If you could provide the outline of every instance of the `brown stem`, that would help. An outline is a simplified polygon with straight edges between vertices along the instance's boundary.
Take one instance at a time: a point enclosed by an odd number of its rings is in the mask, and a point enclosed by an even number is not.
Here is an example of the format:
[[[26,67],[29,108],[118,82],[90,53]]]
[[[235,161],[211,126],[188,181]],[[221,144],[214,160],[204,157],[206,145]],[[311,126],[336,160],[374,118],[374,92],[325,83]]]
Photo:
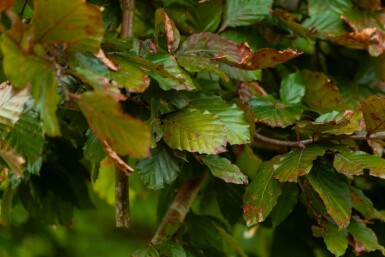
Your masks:
[[[116,223],[116,227],[121,228],[129,228],[130,216],[129,190],[129,180],[127,175],[121,170],[123,166],[115,166],[115,201]],[[132,37],[133,35],[134,18],[135,6],[135,0],[121,0],[122,8],[122,12],[121,37]],[[127,160],[127,157],[119,156],[119,160]]]
[[[255,138],[261,141],[272,144],[286,146],[295,146],[303,148],[306,145],[318,142],[322,142],[334,140],[338,140],[351,139],[358,140],[379,139],[385,139],[385,134],[358,135],[354,134],[352,135],[334,135],[323,137],[318,137],[313,139],[301,140],[297,141],[281,140],[267,137],[257,132],[254,135]]]
[[[116,223],[116,227],[121,228],[128,228],[129,226],[130,217],[129,200],[129,185],[128,176],[124,173],[117,167],[115,169],[115,205]]]
[[[161,243],[167,240],[175,234],[179,229],[183,223],[185,218],[189,211],[193,202],[199,191],[208,172],[205,172],[202,176],[196,179],[192,180],[185,180],[181,186],[178,192],[170,206],[161,223],[153,237],[151,241],[151,245],[156,245]]]
[[[123,37],[132,37],[133,35],[133,27],[135,11],[135,0],[121,0],[122,10],[122,15],[121,32],[120,36]]]

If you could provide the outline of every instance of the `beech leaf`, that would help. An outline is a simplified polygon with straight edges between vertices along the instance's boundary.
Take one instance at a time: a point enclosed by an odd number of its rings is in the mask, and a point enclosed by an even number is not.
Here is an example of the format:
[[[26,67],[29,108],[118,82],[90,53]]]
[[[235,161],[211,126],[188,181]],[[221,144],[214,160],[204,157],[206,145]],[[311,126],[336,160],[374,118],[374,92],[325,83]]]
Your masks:
[[[327,249],[336,256],[338,257],[344,255],[348,247],[348,244],[347,233],[346,229],[339,229],[337,225],[328,222],[322,221],[320,221],[320,225],[318,226],[314,226],[312,227],[313,233],[313,235],[317,237],[321,237],[322,236],[326,245]]]
[[[297,182],[298,177],[308,174],[313,166],[313,162],[318,156],[322,156],[325,152],[324,148],[318,145],[310,145],[305,148],[301,149],[302,148],[296,149],[281,157],[278,162],[274,163],[274,177],[281,182]]]
[[[227,143],[226,128],[224,124],[220,119],[220,117],[207,111],[199,110],[190,108],[192,109],[185,109],[171,114],[161,121],[163,122],[162,128],[164,141],[173,149],[186,150],[192,152],[211,154],[218,154],[224,152]]]
[[[26,160],[26,159],[13,149],[13,147],[7,142],[3,140],[0,140],[0,158],[5,161],[5,162],[10,169],[15,173],[16,177],[21,178],[24,173],[25,167],[24,167]]]
[[[277,203],[278,198],[282,192],[280,183],[276,181],[273,177],[273,164],[277,161],[276,157],[271,160],[267,162],[263,162],[259,167],[257,174],[253,179],[249,186],[246,189],[245,195],[244,196],[243,215],[248,227],[264,221],[273,209],[273,208]]]
[[[143,184],[149,188],[157,190],[162,188],[168,184],[171,184],[177,177],[181,171],[181,165],[175,157],[172,152],[165,147],[159,147],[151,150],[151,157],[144,159],[139,160],[136,166],[138,174],[141,178]]]
[[[378,219],[384,221],[385,221],[385,215],[381,212],[374,208],[372,201],[365,195],[363,191],[353,186],[350,186],[352,203],[353,208],[359,212],[360,212],[363,217],[367,220]]]
[[[262,20],[265,16],[269,14],[269,9],[272,5],[273,0],[227,0],[224,10],[224,15],[223,24],[221,30],[224,30],[227,26],[232,27],[243,26],[250,25]]]
[[[250,126],[242,109],[241,109],[235,104],[226,103],[221,97],[211,94],[199,94],[192,98],[189,105],[196,109],[209,111],[211,113],[218,115],[225,126],[227,131],[227,136],[229,144],[244,144],[250,142]]]
[[[351,210],[352,206],[351,202],[349,186],[346,177],[339,174],[332,168],[325,163],[320,161],[316,161],[314,166],[310,173],[306,176],[313,188],[318,193],[326,207],[327,212],[333,219],[337,225],[341,228],[345,228],[349,225],[351,216]]]
[[[81,110],[85,116],[90,126],[102,143],[105,139],[113,150],[122,155],[129,155],[134,158],[137,157],[145,157],[149,155],[150,139],[150,131],[143,121],[123,113],[119,104],[112,98],[108,95],[99,91],[83,93],[77,102]]]
[[[377,250],[381,251],[384,256],[385,252],[385,248],[378,243],[378,241],[377,237],[372,229],[368,228],[364,223],[358,221],[352,220],[352,221],[347,229],[350,234],[351,234],[353,238],[350,243],[351,243],[353,247],[353,251],[356,255],[360,255],[360,254]]]
[[[155,38],[159,47],[162,48],[163,44],[161,43],[164,36],[166,40],[165,44],[166,48],[169,53],[173,52],[178,48],[180,40],[180,36],[179,32],[174,23],[169,17],[165,11],[164,9],[158,9],[155,13]]]
[[[385,178],[385,160],[377,155],[371,155],[367,153],[360,151],[356,151],[354,152],[340,152],[336,153],[334,160],[333,165],[338,172],[347,175],[363,175],[364,169],[370,169],[370,175],[382,178]]]
[[[270,215],[270,219],[273,227],[276,227],[284,221],[290,214],[293,210],[298,201],[298,196],[299,192],[298,185],[291,183],[284,183],[282,186],[282,193],[279,197],[277,203],[277,204],[272,211]]]
[[[31,24],[34,28],[34,39],[36,42],[51,43],[61,43],[65,42],[70,43],[78,43],[83,40],[90,40],[91,37],[94,41],[94,45],[87,50],[93,50],[92,52],[98,52],[100,43],[104,34],[104,26],[101,17],[101,10],[97,6],[89,4],[82,0],[63,1],[59,0],[52,0],[48,1],[44,0],[34,0],[34,17]]]
[[[361,102],[364,120],[366,125],[366,130],[368,135],[379,132],[385,131],[385,98],[373,95],[367,99],[362,101]]]
[[[201,158],[203,163],[209,168],[211,172],[214,176],[222,179],[226,182],[228,183],[241,184],[248,184],[248,180],[246,176],[242,173],[238,167],[230,162],[227,158],[223,158],[216,155],[201,155],[200,158]]]
[[[264,96],[253,96],[248,103],[252,109],[255,115],[255,119],[257,122],[261,122],[273,127],[286,127],[292,124],[296,121],[300,119],[303,111],[302,104],[291,104],[287,105],[281,102],[270,95]]]

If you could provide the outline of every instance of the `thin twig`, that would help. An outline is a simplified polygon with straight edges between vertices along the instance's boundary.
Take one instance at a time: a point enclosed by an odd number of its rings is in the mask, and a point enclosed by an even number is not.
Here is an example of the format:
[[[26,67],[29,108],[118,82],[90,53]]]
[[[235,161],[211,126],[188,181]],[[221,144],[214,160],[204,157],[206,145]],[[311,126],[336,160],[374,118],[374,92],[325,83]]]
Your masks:
[[[322,142],[334,140],[340,140],[349,139],[358,140],[379,139],[385,139],[385,134],[381,133],[382,134],[360,135],[356,134],[350,135],[333,135],[322,137],[317,137],[313,139],[299,140],[300,141],[281,140],[268,137],[267,137],[261,134],[260,134],[258,130],[254,135],[256,139],[267,143],[284,146],[295,146],[303,148],[306,145],[318,142]]]
[[[132,37],[133,35],[133,31],[134,25],[133,27],[134,22],[135,8],[135,0],[121,0],[122,10],[122,15],[121,32],[120,36],[123,38],[124,37]]]
[[[115,199],[116,221],[116,227],[121,228],[128,228],[130,221],[130,213],[129,190],[129,181],[128,177],[124,172],[124,170],[121,170],[123,166],[115,165]],[[121,33],[120,37],[132,37],[133,35],[134,20],[135,4],[135,0],[122,0],[122,14]],[[122,162],[127,161],[128,158],[125,156],[119,156],[119,158]]]
[[[156,245],[161,243],[169,239],[177,232],[183,223],[187,215],[190,210],[191,206],[199,191],[202,185],[207,174],[206,171],[202,176],[196,179],[192,180],[186,180],[184,181],[169,208],[151,241],[151,245]]]

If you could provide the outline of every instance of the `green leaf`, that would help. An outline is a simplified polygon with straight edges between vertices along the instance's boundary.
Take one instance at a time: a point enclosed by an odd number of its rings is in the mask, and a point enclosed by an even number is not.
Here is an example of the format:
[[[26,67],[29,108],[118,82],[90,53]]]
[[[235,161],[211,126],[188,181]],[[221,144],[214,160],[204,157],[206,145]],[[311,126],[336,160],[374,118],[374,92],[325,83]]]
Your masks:
[[[110,83],[110,73],[106,66],[105,66],[103,62],[93,55],[87,53],[83,53],[77,52],[76,54],[72,55],[69,61],[70,68],[68,72],[73,75],[81,79],[85,83],[86,83],[95,89],[100,89],[104,91],[112,96],[116,99],[121,100],[121,94],[119,89],[117,86]]]
[[[222,158],[216,155],[201,155],[200,158],[201,158],[203,163],[209,168],[211,172],[214,176],[222,179],[226,182],[228,183],[243,184],[248,184],[248,180],[246,176],[241,172],[237,166],[233,164],[226,158]]]
[[[106,156],[103,145],[97,137],[95,133],[90,129],[88,129],[86,133],[87,139],[83,147],[83,152],[85,159],[86,159],[93,163],[100,163]]]
[[[140,120],[123,113],[118,102],[105,93],[95,91],[83,93],[77,101],[78,105],[85,116],[90,126],[101,141],[106,141],[119,155],[129,155],[134,158],[139,157],[145,157],[149,155],[150,137],[150,129]]]
[[[291,104],[287,105],[281,102],[270,95],[266,96],[253,96],[249,102],[249,106],[250,105],[255,115],[256,121],[261,122],[273,127],[285,127],[290,125],[301,118],[302,112],[302,104]]]
[[[113,60],[116,62],[119,67],[119,71],[111,71],[109,74],[111,79],[117,83],[121,87],[127,88],[129,92],[140,93],[144,92],[148,87],[150,83],[150,80],[147,74],[140,68],[136,65],[130,62],[126,58],[119,56],[113,56]]]
[[[27,88],[18,91],[14,89],[12,85],[8,82],[3,82],[0,86],[0,128],[4,130],[8,131],[13,128],[15,124],[18,120],[24,108],[25,103],[30,99],[29,92]]]
[[[205,71],[213,73],[225,80],[228,80],[228,77],[225,72],[220,69],[217,63],[203,57],[192,55],[177,54],[175,57],[179,64],[181,66],[190,72],[198,72]]]
[[[344,255],[348,247],[348,244],[347,233],[346,229],[339,229],[337,225],[328,222],[322,221],[321,221],[319,225],[320,226],[314,226],[312,227],[313,233],[313,235],[317,237],[321,237],[322,236],[326,245],[328,250],[336,256],[340,256]]]
[[[163,65],[163,66],[167,72],[175,77],[181,81],[177,81],[166,78],[156,72],[150,71],[149,75],[157,81],[158,81],[160,87],[165,90],[175,89],[176,90],[192,90],[196,88],[189,74],[179,67],[178,63],[174,56],[166,54],[153,54],[145,57],[153,63]]]
[[[162,128],[165,142],[173,149],[186,150],[192,152],[211,154],[218,154],[225,151],[225,147],[227,143],[226,130],[225,126],[218,116],[206,111],[194,109],[185,109],[180,111],[172,113],[162,120],[163,123]]]
[[[86,50],[97,52],[104,33],[104,26],[101,17],[101,10],[96,6],[85,3],[83,0],[76,0],[64,2],[60,0],[52,0],[48,1],[44,0],[34,0],[34,16],[31,24],[34,28],[34,42],[43,42],[47,44],[54,43],[78,43],[83,40],[88,40],[92,39],[93,45]]]
[[[231,144],[244,144],[250,142],[250,126],[246,119],[245,114],[236,104],[230,104],[225,102],[221,97],[211,94],[199,94],[192,98],[190,104],[193,108],[212,113],[219,116],[226,128],[228,141]]]
[[[23,113],[11,131],[7,133],[0,133],[0,137],[11,145],[13,149],[22,155],[27,157],[29,164],[33,163],[38,159],[42,152],[45,140],[43,132],[42,125],[38,117],[38,113],[31,110]]]
[[[366,126],[366,130],[368,135],[379,132],[385,131],[385,98],[372,95],[374,96],[372,96],[365,100],[361,101],[362,111],[363,109],[363,115]]]
[[[106,157],[100,162],[100,167],[97,178],[92,185],[92,187],[94,191],[98,196],[99,197],[108,203],[109,205],[114,206],[115,204],[115,166],[113,162],[107,157]]]
[[[371,200],[365,195],[363,191],[353,186],[350,186],[352,203],[352,207],[363,215],[363,217],[367,220],[375,219],[379,219],[383,221],[385,220],[385,215],[376,209],[375,209]]]
[[[260,166],[257,174],[247,188],[244,197],[244,203],[243,207],[244,215],[243,215],[248,227],[264,221],[273,209],[273,208],[277,203],[278,198],[282,192],[280,183],[276,181],[273,177],[273,166],[277,159],[276,157],[271,160],[267,162],[263,162]]]
[[[310,121],[301,121],[296,124],[295,129],[297,132],[314,136],[318,134],[325,133],[333,134],[337,135],[344,134],[351,134],[362,129],[360,118],[361,117],[360,112],[354,112],[350,110],[347,110],[343,112],[334,111],[329,113],[326,113],[318,117],[314,122]]]
[[[305,86],[306,92],[303,101],[309,108],[321,114],[326,113],[333,111],[341,111],[345,109],[345,107],[339,91],[337,87],[333,84],[327,76],[322,73],[303,70],[298,75],[300,79],[301,84]]]
[[[179,161],[175,157],[172,152],[165,147],[158,147],[151,150],[151,157],[149,158],[139,160],[137,164],[137,171],[144,185],[151,189],[160,189],[166,186],[166,184],[171,184],[177,177],[181,171],[181,165]]]
[[[296,17],[287,11],[281,10],[274,10],[273,9],[272,14],[276,17],[285,25],[284,28],[287,29],[291,29],[292,31],[305,38],[310,42],[313,43],[310,38],[310,33],[309,29],[304,27],[303,25],[299,23]]]
[[[298,177],[308,174],[313,166],[313,162],[318,156],[322,156],[325,152],[324,148],[318,145],[310,145],[305,148],[301,149],[296,149],[281,157],[278,162],[274,166],[274,177],[281,182],[297,182]]]
[[[180,36],[179,32],[174,23],[163,9],[158,9],[155,13],[155,39],[159,48],[165,50],[166,50],[170,53],[176,51],[179,45],[180,40]]]
[[[186,253],[181,245],[168,241],[161,244],[159,244],[155,246],[158,250],[161,256],[180,257],[187,257]]]
[[[267,15],[269,14],[269,10],[272,5],[272,0],[227,0],[225,5],[223,23],[221,30],[224,30],[227,26],[231,27],[244,26],[250,25],[260,21]]]
[[[16,188],[12,183],[8,183],[8,184],[5,189],[2,193],[2,197],[0,203],[1,203],[0,208],[0,223],[2,226],[7,225],[9,225],[9,223],[11,216],[11,211],[12,209],[14,196],[17,190],[17,186]]]
[[[284,221],[290,214],[293,210],[295,205],[297,204],[299,191],[297,185],[292,183],[284,183],[282,186],[282,193],[279,197],[277,203],[277,204],[273,209],[270,215],[270,219],[273,227],[276,227]]]
[[[303,96],[304,98],[305,92],[305,87],[301,84],[300,77],[295,73],[294,73],[287,76],[282,80],[280,90],[280,97],[283,103],[286,104],[296,104],[301,103]]]
[[[367,153],[360,151],[356,151],[354,152],[342,152],[336,153],[333,165],[338,172],[347,175],[363,175],[364,169],[370,169],[370,175],[382,178],[385,178],[385,160],[380,157],[376,155],[371,155]]]
[[[146,248],[142,248],[137,250],[133,253],[132,257],[160,257],[160,255],[157,249],[154,246],[150,246]]]
[[[187,22],[192,28],[194,32],[216,32],[221,21],[223,9],[223,2],[220,0],[212,0],[210,1],[198,2],[188,8],[190,16],[188,17]]]
[[[325,205],[328,213],[333,219],[339,227],[345,228],[349,225],[351,214],[351,202],[349,186],[346,177],[336,173],[334,169],[330,167],[325,163],[320,161],[316,161],[314,166],[310,173],[307,176],[307,178],[314,189],[318,193]]]
[[[307,214],[314,219],[321,219],[319,218],[325,219],[329,222],[331,223],[335,223],[334,221],[328,213],[326,207],[318,193],[316,192],[309,182],[309,180],[305,180],[302,186],[302,195],[301,193],[302,200],[307,208]]]
[[[43,121],[45,132],[50,136],[56,136],[60,135],[60,130],[58,121],[55,113],[57,108],[57,103],[59,102],[60,98],[56,90],[57,81],[56,81],[53,70],[50,63],[25,52],[10,38],[4,34],[2,38],[2,51],[4,53],[4,71],[7,76],[15,87],[25,87],[29,81],[32,85],[31,94],[35,101],[35,104],[41,115]],[[19,75],[23,73],[23,77]]]
[[[363,223],[358,221],[352,220],[348,228],[348,232],[352,235],[353,239],[352,238],[351,243],[353,246],[353,252],[357,253],[356,254],[356,255],[360,255],[362,253],[378,250],[380,250],[384,256],[385,252],[385,248],[382,246],[378,244],[378,241],[376,236],[374,232]]]
[[[261,80],[262,78],[262,70],[243,70],[239,68],[233,67],[229,65],[222,63],[220,63],[220,67],[226,75],[233,79],[235,79],[241,81],[250,81]]]

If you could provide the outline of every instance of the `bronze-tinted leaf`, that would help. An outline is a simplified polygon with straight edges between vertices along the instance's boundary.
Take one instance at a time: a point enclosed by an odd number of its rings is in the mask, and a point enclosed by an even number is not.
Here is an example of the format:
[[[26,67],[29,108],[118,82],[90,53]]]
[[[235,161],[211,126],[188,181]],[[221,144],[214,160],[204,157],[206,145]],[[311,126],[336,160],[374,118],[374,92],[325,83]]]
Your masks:
[[[368,135],[378,132],[380,132],[385,131],[385,98],[381,97],[379,97],[372,95],[374,96],[372,96],[365,100],[361,101],[362,111],[363,109],[363,115],[366,126],[366,130]]]

